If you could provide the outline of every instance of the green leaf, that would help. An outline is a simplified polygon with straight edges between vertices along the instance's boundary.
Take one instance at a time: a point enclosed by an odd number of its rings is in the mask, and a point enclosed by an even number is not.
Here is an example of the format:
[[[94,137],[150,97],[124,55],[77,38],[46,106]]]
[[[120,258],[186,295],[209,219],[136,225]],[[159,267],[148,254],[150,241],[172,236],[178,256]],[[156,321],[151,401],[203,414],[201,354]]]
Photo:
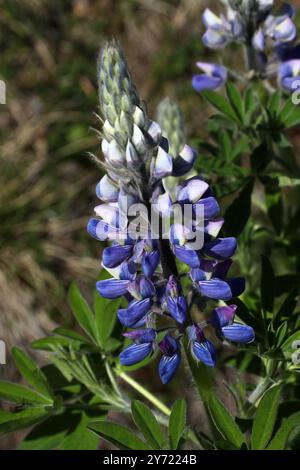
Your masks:
[[[173,450],[177,450],[180,440],[183,435],[186,425],[186,403],[184,399],[178,399],[175,403],[172,409],[171,414],[169,420],[169,432],[171,448]]]
[[[77,285],[73,282],[70,287],[68,296],[70,305],[73,313],[76,319],[85,332],[93,339],[95,339],[94,333],[95,331],[95,321],[93,313],[85,300],[81,294],[79,289]]]
[[[4,381],[0,381],[0,398],[1,398],[7,401],[19,404],[41,404],[50,405],[54,402],[51,398],[47,397],[36,392],[23,386],[24,385],[19,385],[11,383]]]
[[[265,192],[265,197],[266,205],[269,217],[278,235],[281,233],[283,224],[282,225],[283,215],[283,208],[282,195],[280,189],[276,188],[266,187]]]
[[[278,328],[276,331],[275,340],[275,344],[278,349],[284,341],[286,337],[288,330],[288,324],[287,322],[283,322]]]
[[[64,337],[53,336],[50,336],[36,340],[31,343],[31,347],[34,349],[49,351],[53,351],[55,349],[59,347],[67,347],[71,345],[71,343],[73,347],[76,343],[78,345],[79,343],[66,338]]]
[[[297,125],[300,124],[300,110],[299,106],[294,105],[294,108],[290,114],[284,119],[283,123],[284,125],[287,129]]]
[[[66,338],[72,339],[81,343],[86,344],[91,344],[89,340],[77,332],[68,328],[62,327],[58,327],[53,330],[53,333],[62,336]]]
[[[94,306],[96,318],[96,336],[98,345],[102,348],[106,348],[108,342],[115,325],[117,316],[117,311],[120,304],[120,299],[113,300],[109,300],[104,298],[100,296],[98,292],[95,292]]]
[[[60,444],[58,448],[61,450],[96,450],[98,446],[99,440],[97,435],[87,428],[87,426],[90,420],[88,416],[84,413],[80,413],[79,417],[80,417],[79,421],[76,427],[70,430],[64,438]]]
[[[251,212],[251,197],[253,189],[254,183],[254,179],[251,178],[241,191],[236,199],[232,203],[228,208],[225,213],[225,222],[223,228],[226,235],[237,236],[242,232],[250,216]]]
[[[32,408],[28,408],[24,410],[16,412],[8,412],[0,410],[0,433],[2,434],[25,428],[26,428],[44,419],[48,414],[47,410],[43,407],[36,407]]]
[[[266,142],[263,142],[255,148],[252,153],[250,157],[251,167],[253,171],[253,172],[258,173],[265,169],[268,164],[271,160],[273,155],[272,154]]]
[[[125,450],[151,450],[151,448],[133,433],[125,427],[118,424],[106,421],[93,421],[89,424],[88,428],[101,437],[106,440],[110,442],[114,445],[120,449]]]
[[[247,120],[248,124],[250,124],[252,119],[252,115],[254,111],[258,108],[258,103],[257,96],[254,94],[252,85],[251,87],[250,85],[245,92],[244,95],[244,103],[245,111],[247,116]]]
[[[275,435],[269,444],[266,450],[284,450],[286,446],[289,436],[294,429],[300,426],[300,412],[296,412],[287,418],[280,427]]]
[[[202,96],[214,107],[223,114],[233,121],[238,122],[239,122],[239,120],[231,106],[225,98],[221,95],[215,92],[211,91],[202,91]]]
[[[244,437],[242,433],[237,424],[224,406],[216,396],[212,396],[209,402],[209,411],[213,422],[220,433],[224,439],[232,444],[239,449],[245,441]]]
[[[280,109],[281,93],[280,91],[277,91],[271,95],[268,105],[268,107],[272,117],[276,117],[279,113]]]
[[[279,187],[290,187],[299,186],[300,184],[300,179],[298,178],[292,178],[285,176],[281,175],[283,176],[279,176],[278,179]]]
[[[281,390],[281,386],[274,386],[269,389],[263,396],[258,406],[254,420],[253,424],[251,442],[251,446],[253,450],[261,450],[265,448],[271,439],[276,418]]]
[[[17,367],[23,376],[27,381],[33,387],[44,396],[50,398],[51,400],[55,397],[43,373],[39,368],[37,364],[24,352],[15,346],[12,350],[12,355]]]
[[[155,417],[149,408],[141,402],[137,400],[133,401],[131,409],[134,422],[144,436],[147,442],[155,449],[161,449],[166,441],[165,437],[161,430]]]
[[[297,287],[290,292],[290,293],[285,299],[277,313],[273,315],[272,321],[274,325],[278,324],[278,323],[281,319],[281,318],[285,316],[289,318],[292,314],[297,306],[299,293]]]
[[[282,344],[281,348],[283,351],[287,351],[292,348],[294,341],[296,341],[300,340],[300,330],[295,332],[290,336],[286,339],[286,341]]]
[[[289,97],[286,101],[284,105],[281,110],[280,115],[280,119],[282,123],[285,123],[289,117],[293,112],[295,108],[295,106],[292,100],[292,97]]]
[[[35,427],[26,437],[19,447],[20,450],[52,450],[56,449],[65,450],[96,450],[98,445],[99,439],[96,435],[87,429],[87,426],[89,419],[84,412],[74,411],[67,410],[66,412],[55,416],[51,416]]]
[[[229,101],[235,113],[241,122],[243,123],[245,115],[243,100],[242,99],[239,91],[233,83],[229,82],[227,82],[226,86],[226,90]]]
[[[269,260],[266,256],[262,255],[261,258],[261,299],[262,307],[265,312],[273,312],[274,300],[275,289],[274,287],[275,283],[274,278],[274,272],[271,264]]]

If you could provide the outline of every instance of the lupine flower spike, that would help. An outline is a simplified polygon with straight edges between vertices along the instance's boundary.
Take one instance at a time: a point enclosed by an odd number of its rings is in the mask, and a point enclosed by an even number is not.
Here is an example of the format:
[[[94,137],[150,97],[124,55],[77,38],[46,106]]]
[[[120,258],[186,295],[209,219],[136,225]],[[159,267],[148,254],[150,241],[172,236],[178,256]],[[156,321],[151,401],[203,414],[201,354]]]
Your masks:
[[[294,45],[297,33],[293,19],[295,12],[294,8],[285,2],[277,11],[272,0],[263,1],[228,0],[226,14],[218,16],[207,7],[201,17],[206,30],[202,38],[205,46],[214,49],[223,48],[232,42],[239,43],[245,49],[246,65],[246,73],[226,68],[222,65],[197,62],[196,65],[202,73],[194,76],[192,80],[192,86],[198,92],[205,90],[212,90],[220,88],[226,81],[229,74],[236,78],[241,78],[246,81],[253,76],[265,79],[269,79],[277,75],[279,85],[286,91],[290,92],[300,87],[299,74],[300,45]]]
[[[126,367],[160,353],[158,371],[163,384],[168,383],[175,374],[180,364],[182,339],[187,335],[194,358],[210,367],[216,364],[215,345],[205,337],[205,330],[191,318],[191,300],[187,293],[191,288],[200,298],[227,301],[244,291],[244,279],[226,277],[236,248],[236,239],[219,237],[224,219],[217,218],[219,206],[212,191],[202,178],[191,172],[196,156],[194,150],[183,142],[183,131],[169,144],[166,134],[172,136],[167,123],[162,126],[167,130],[164,136],[159,124],[150,119],[133,83],[123,53],[115,42],[106,44],[101,52],[99,62],[99,90],[103,132],[102,148],[106,173],[96,187],[96,195],[103,202],[95,208],[96,216],[89,221],[87,229],[94,238],[101,241],[108,240],[110,245],[103,250],[102,265],[113,276],[109,279],[99,281],[96,286],[100,295],[109,299],[124,296],[129,305],[118,310],[118,319],[124,327],[132,329],[123,334],[133,342],[120,355],[120,363]],[[247,343],[255,339],[252,328],[233,321],[233,315],[225,312],[234,312],[235,306],[216,308],[203,324],[215,329],[217,338]],[[161,222],[166,217],[171,217],[171,227],[167,233],[154,230],[148,219],[152,204]],[[135,231],[137,225],[128,210],[138,203],[146,208],[143,220],[143,230]],[[175,208],[183,208],[187,205],[191,208],[189,225],[175,221]],[[200,247],[193,243],[193,234],[203,240]],[[188,288],[183,288],[181,281],[182,274],[186,276]],[[185,273],[180,274],[178,267],[180,263],[186,264]],[[203,216],[201,224],[196,216],[200,209]],[[171,176],[172,188],[168,190],[168,180]],[[177,113],[175,125],[181,122]]]

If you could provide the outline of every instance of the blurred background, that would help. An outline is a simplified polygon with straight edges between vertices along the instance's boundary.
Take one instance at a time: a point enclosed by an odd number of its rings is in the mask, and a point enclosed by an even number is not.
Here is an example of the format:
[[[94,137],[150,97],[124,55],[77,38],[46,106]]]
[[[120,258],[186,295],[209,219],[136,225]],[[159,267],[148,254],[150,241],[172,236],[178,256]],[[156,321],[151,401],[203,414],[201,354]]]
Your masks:
[[[7,344],[7,365],[0,368],[0,378],[18,379],[10,357],[10,346],[17,345],[29,350],[31,341],[46,335],[58,324],[72,325],[72,316],[66,300],[66,292],[72,280],[76,280],[85,295],[89,298],[99,271],[101,246],[86,233],[86,225],[96,203],[94,188],[102,174],[88,154],[100,155],[99,143],[95,131],[99,126],[95,115],[98,111],[98,101],[96,67],[99,49],[106,39],[117,38],[124,49],[135,82],[142,98],[147,102],[150,116],[155,118],[157,104],[166,96],[176,100],[182,109],[187,126],[186,133],[191,138],[205,136],[206,130],[207,107],[192,89],[191,82],[196,60],[213,61],[219,55],[203,47],[201,40],[202,28],[201,15],[205,7],[220,10],[220,1],[193,0],[2,0],[0,12],[0,79],[6,83],[6,104],[0,104],[0,336]],[[234,48],[225,52],[231,63],[239,63],[241,56],[233,55]],[[144,373],[149,378],[149,367],[138,371],[141,381]],[[158,391],[162,388],[154,372],[153,383]],[[182,376],[175,385],[186,389]],[[300,139],[294,131],[293,141],[297,144]],[[14,447],[11,441],[1,447]]]

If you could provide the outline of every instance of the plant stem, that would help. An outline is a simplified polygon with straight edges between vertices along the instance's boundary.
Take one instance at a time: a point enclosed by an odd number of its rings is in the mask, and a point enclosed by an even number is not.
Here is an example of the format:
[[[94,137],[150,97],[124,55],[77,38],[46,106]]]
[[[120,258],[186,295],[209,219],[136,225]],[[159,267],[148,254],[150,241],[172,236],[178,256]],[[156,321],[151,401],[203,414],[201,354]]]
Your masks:
[[[276,371],[277,363],[272,359],[268,359],[265,364],[266,372],[266,376],[261,379],[254,390],[248,398],[248,402],[245,407],[245,411],[249,414],[255,411],[257,402],[259,401],[269,387],[274,383],[274,379],[272,377]]]
[[[198,392],[203,402],[206,409],[208,404],[209,400],[214,392],[213,387],[213,378],[212,371],[206,366],[200,362],[198,364],[192,356],[190,351],[188,342],[188,338],[184,337],[183,342],[184,348],[188,364]]]
[[[137,391],[147,399],[160,411],[166,416],[169,417],[171,413],[171,410],[159,400],[150,392],[138,383],[124,372],[122,372],[118,375],[133,388]],[[198,446],[200,445],[199,441],[196,436],[193,430],[188,430],[186,433],[186,437],[191,441]],[[160,415],[161,416],[156,416],[157,420],[162,424],[168,428],[168,421],[164,417]]]
[[[107,361],[105,361],[105,365],[106,371],[112,386],[116,393],[119,397],[122,397],[122,395],[116,381],[111,369],[111,368]]]
[[[158,399],[150,392],[137,382],[131,377],[124,372],[119,372],[119,376],[133,388],[147,399],[159,410],[166,416],[170,416],[171,412],[171,410]]]

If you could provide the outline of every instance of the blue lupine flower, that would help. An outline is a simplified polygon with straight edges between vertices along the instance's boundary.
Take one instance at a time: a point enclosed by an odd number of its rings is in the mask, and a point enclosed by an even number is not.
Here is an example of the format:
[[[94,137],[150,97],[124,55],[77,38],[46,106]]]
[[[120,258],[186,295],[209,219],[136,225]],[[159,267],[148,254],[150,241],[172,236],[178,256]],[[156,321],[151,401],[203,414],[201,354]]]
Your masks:
[[[294,10],[288,9],[286,13],[278,16],[268,15],[263,24],[258,28],[253,37],[252,42],[253,47],[258,50],[263,51],[265,48],[265,42],[268,37],[274,41],[275,45],[280,44],[290,43],[295,39],[296,35],[296,27],[294,23],[291,18],[294,14]]]
[[[300,59],[296,59],[281,63],[279,66],[278,71],[278,77],[280,85],[288,92],[292,92],[296,90],[300,87]]]
[[[198,325],[194,325],[189,328],[189,337],[191,344],[191,349],[192,353],[196,360],[198,360],[210,367],[214,367],[216,362],[216,355],[215,348],[212,342],[206,339],[202,328]]]
[[[211,262],[202,259],[198,268],[191,269],[190,275],[195,287],[200,291],[202,295],[210,299],[227,301],[234,297],[238,296],[245,290],[245,282],[244,278],[226,278],[226,276],[231,264],[230,260],[226,260],[222,262],[211,261]]]
[[[195,75],[193,76],[192,83],[193,88],[198,92],[202,92],[204,90],[214,90],[219,88],[225,84],[227,77],[227,69],[221,65],[202,62],[197,62],[196,64],[199,69],[205,73]]]
[[[210,9],[206,8],[202,16],[203,22],[207,29],[207,30],[203,36],[203,42],[206,47],[217,48],[224,47],[229,41],[242,39],[243,33],[244,28],[240,17],[237,12],[231,11],[231,15],[226,18],[223,15],[219,17],[213,13]]]
[[[171,316],[180,324],[185,323],[187,316],[187,303],[185,298],[182,294],[181,286],[173,274],[169,278],[168,282],[166,286],[166,298],[167,308]]]
[[[159,347],[162,352],[162,356],[160,360],[158,369],[160,378],[163,384],[167,384],[174,376],[180,364],[180,344],[178,340],[177,340],[168,333],[164,338],[159,344]]]
[[[129,303],[127,309],[118,309],[118,319],[124,326],[132,328],[137,327],[137,325],[142,326],[146,323],[147,316],[150,311],[153,304],[152,300],[150,298],[146,298],[141,300],[133,300]]]
[[[216,361],[215,347],[205,336],[201,327],[193,324],[188,315],[191,306],[182,287],[181,276],[185,274],[187,283],[204,299],[228,300],[244,291],[244,279],[227,277],[236,245],[236,238],[219,236],[224,220],[217,217],[220,207],[208,184],[199,176],[187,177],[195,162],[196,152],[186,144],[177,155],[170,155],[168,140],[163,137],[159,125],[149,119],[132,83],[124,57],[114,43],[105,47],[100,56],[100,95],[103,102],[103,136],[102,147],[107,173],[96,186],[96,194],[103,203],[95,207],[96,216],[89,221],[87,230],[95,239],[102,241],[107,240],[111,243],[102,252],[102,265],[113,277],[97,282],[96,286],[98,293],[109,300],[123,296],[128,302],[127,306],[118,310],[118,319],[124,327],[134,330],[123,334],[134,342],[120,353],[121,365],[133,365],[151,355],[156,348],[157,334],[162,330],[167,332],[158,346],[162,355],[159,362],[158,372],[163,383],[168,383],[179,368],[181,341],[185,334],[189,334],[193,357],[211,367]],[[148,219],[140,231],[130,231],[131,219],[126,209],[137,203],[145,204],[147,215],[151,204],[161,219],[167,216],[174,217],[174,222],[170,229],[169,240],[165,239],[165,233],[154,233]],[[218,19],[208,9],[204,16],[208,30],[206,37],[208,42],[219,35],[220,45],[223,40],[239,39],[242,30],[238,15]],[[219,337],[241,342],[250,342],[253,329],[233,322],[233,317],[216,308],[209,323],[215,328]],[[217,65],[198,63],[204,74],[194,78],[195,87],[198,91],[217,88],[225,82],[227,73],[226,69]],[[186,204],[190,205],[191,213],[188,227],[178,222],[175,216],[176,209],[183,208]],[[178,272],[176,258],[188,266],[184,273]],[[195,249],[193,242],[198,235],[202,243]],[[168,321],[159,327],[160,318],[167,315]],[[117,95],[110,92],[115,89],[119,91]],[[111,66],[119,61],[120,67]],[[204,220],[198,219],[201,211]]]
[[[120,361],[122,365],[126,366],[130,366],[142,361],[153,352],[153,345],[156,337],[156,333],[153,329],[149,329],[139,330],[132,332],[126,333],[123,335],[133,340],[135,344],[128,346],[125,350],[121,352],[120,357]]]
[[[237,308],[237,305],[230,305],[216,308],[212,313],[211,323],[215,328],[220,337],[234,342],[247,343],[254,341],[255,335],[253,328],[247,325],[241,324],[234,321],[235,312]]]

